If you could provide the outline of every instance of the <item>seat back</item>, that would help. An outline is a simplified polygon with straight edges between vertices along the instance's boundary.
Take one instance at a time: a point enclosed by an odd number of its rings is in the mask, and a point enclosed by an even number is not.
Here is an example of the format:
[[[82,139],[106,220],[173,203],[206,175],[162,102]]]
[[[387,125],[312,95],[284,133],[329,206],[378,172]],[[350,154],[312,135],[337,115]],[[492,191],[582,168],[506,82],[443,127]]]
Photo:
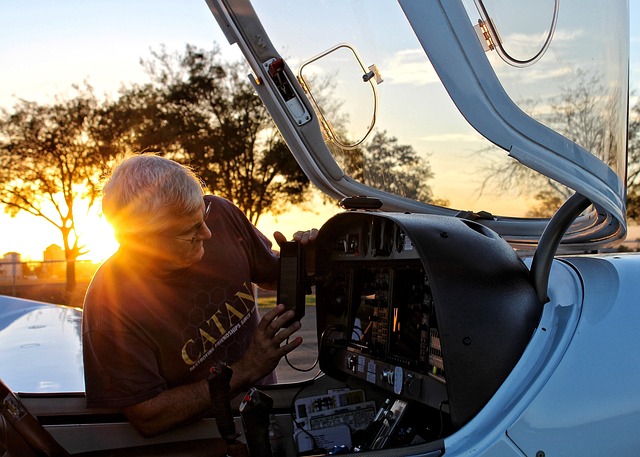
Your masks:
[[[0,457],[70,457],[67,452],[42,426],[4,382],[0,378]]]

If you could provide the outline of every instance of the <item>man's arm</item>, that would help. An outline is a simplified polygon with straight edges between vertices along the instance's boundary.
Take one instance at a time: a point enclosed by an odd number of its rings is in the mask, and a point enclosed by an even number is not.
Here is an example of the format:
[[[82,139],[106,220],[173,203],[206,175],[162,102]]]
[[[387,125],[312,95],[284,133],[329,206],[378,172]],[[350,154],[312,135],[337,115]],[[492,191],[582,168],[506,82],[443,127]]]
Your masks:
[[[230,382],[230,393],[232,397],[251,387],[254,383],[273,371],[282,357],[297,347],[302,343],[302,338],[298,337],[286,344],[282,344],[300,328],[300,323],[295,323],[281,330],[283,323],[293,318],[295,313],[291,311],[284,312],[284,305],[277,305],[263,316],[253,336],[250,344],[240,360],[230,366],[233,372]],[[208,410],[211,406],[207,380],[203,380],[194,383],[169,389],[148,400],[122,409],[124,414],[141,435],[149,437],[168,430],[194,419]]]
[[[141,435],[149,437],[168,430],[189,421],[205,412],[211,406],[207,381],[204,380],[167,390],[148,400],[122,409],[124,414]]]

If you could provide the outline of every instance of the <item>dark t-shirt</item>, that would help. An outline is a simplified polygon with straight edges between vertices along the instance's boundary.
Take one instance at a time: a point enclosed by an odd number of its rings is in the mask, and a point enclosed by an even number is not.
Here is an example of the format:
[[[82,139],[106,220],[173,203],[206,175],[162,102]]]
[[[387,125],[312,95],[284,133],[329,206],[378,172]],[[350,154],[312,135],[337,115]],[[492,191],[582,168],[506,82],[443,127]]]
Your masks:
[[[248,345],[260,318],[255,302],[252,283],[274,282],[277,277],[277,256],[272,253],[270,241],[257,230],[233,204],[219,197],[206,196],[213,203],[207,224],[212,233],[211,239],[204,241],[205,254],[200,262],[186,269],[177,271],[168,279],[155,276],[152,271],[138,271],[125,252],[118,251],[99,268],[88,289],[84,307],[83,328],[83,348],[87,404],[91,407],[125,407],[150,399],[167,389],[205,379],[214,360],[223,361],[230,364],[238,360]],[[261,382],[275,382],[273,373]]]

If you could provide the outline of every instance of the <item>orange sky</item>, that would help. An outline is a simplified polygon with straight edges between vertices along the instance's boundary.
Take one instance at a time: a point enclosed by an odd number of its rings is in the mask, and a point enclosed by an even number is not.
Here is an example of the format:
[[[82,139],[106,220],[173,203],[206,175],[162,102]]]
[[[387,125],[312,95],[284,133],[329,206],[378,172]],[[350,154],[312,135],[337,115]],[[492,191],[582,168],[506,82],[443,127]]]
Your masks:
[[[62,245],[59,231],[49,223],[40,218],[22,213],[14,218],[4,215],[0,215],[0,257],[9,252],[20,252],[23,261],[32,260],[42,260],[42,253],[51,244]],[[283,232],[288,239],[292,238],[294,232],[303,229],[319,228],[333,215],[341,211],[337,204],[323,204],[317,201],[312,210],[308,209],[294,208],[286,213],[276,217],[269,215],[262,216],[257,227],[274,242],[272,234],[276,230]],[[104,260],[117,249],[117,244],[114,239],[110,226],[103,218],[93,215],[84,223],[80,221],[85,229],[81,237],[86,246],[92,250],[82,258],[97,261]],[[635,240],[640,238],[640,227],[632,224],[629,228],[627,240]]]
[[[57,228],[43,219],[21,212],[18,216],[12,218],[5,214],[0,214],[0,257],[9,252],[17,252],[21,254],[21,260],[42,260],[44,250],[51,244],[63,245],[60,233]],[[336,205],[329,204],[325,205],[318,201],[312,206],[314,210],[295,208],[277,217],[269,215],[262,215],[257,227],[274,242],[272,235],[275,230],[281,231],[290,239],[295,231],[304,229],[319,228],[329,217],[342,210]],[[81,258],[99,261],[105,259],[118,248],[110,226],[104,218],[92,213],[87,219],[80,218],[77,223],[82,243],[90,248],[90,252]]]
[[[8,252],[19,252],[22,256],[22,260],[42,260],[42,253],[51,244],[62,246],[62,239],[58,229],[42,218],[24,213],[12,218],[5,214],[0,216],[1,231],[0,244],[0,256]],[[112,253],[117,247],[110,227],[103,218],[94,215],[82,222],[83,232],[81,236],[84,244],[91,248],[92,252],[83,258],[94,260],[102,260]]]

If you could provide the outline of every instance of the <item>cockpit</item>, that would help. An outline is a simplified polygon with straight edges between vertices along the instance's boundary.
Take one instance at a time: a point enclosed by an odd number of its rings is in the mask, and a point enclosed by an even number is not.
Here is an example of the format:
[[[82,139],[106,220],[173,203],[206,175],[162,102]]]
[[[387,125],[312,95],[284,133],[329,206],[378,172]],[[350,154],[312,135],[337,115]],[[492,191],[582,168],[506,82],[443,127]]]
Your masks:
[[[279,383],[253,386],[246,394],[230,399],[231,367],[216,363],[207,372],[211,408],[195,420],[153,437],[141,436],[118,408],[87,408],[82,366],[82,310],[0,296],[0,339],[3,343],[0,418],[0,454],[92,457],[218,455],[245,443],[251,456],[297,456],[320,455],[539,457],[565,455],[637,455],[640,444],[637,426],[640,421],[640,353],[638,345],[640,255],[614,251],[626,234],[626,168],[629,53],[628,2],[624,0],[417,0],[375,1],[205,0],[221,31],[247,62],[232,68],[247,68],[247,78],[274,122],[259,114],[267,127],[252,139],[252,153],[268,155],[262,147],[278,136],[278,158],[290,153],[313,186],[303,198],[336,205],[308,249],[295,242],[282,243],[277,301],[297,311],[305,341],[276,368]],[[203,145],[210,137],[195,129],[189,131]],[[274,183],[286,185],[287,176],[275,173]],[[259,300],[255,286],[255,307],[273,305]]]
[[[626,234],[624,191],[628,84],[625,62],[628,42],[624,3],[601,6],[577,1],[507,2],[478,0],[373,2],[331,1],[306,3],[208,0],[211,9],[231,44],[237,44],[253,70],[252,82],[302,169],[320,191],[341,201],[345,212],[330,218],[321,229],[316,245],[315,286],[319,360],[322,373],[351,387],[350,394],[329,393],[295,405],[294,420],[309,435],[346,422],[350,423],[349,448],[353,452],[402,447],[408,443],[436,443],[466,426],[486,407],[532,345],[533,336],[543,338],[554,312],[549,307],[548,277],[555,252],[610,246]]]

